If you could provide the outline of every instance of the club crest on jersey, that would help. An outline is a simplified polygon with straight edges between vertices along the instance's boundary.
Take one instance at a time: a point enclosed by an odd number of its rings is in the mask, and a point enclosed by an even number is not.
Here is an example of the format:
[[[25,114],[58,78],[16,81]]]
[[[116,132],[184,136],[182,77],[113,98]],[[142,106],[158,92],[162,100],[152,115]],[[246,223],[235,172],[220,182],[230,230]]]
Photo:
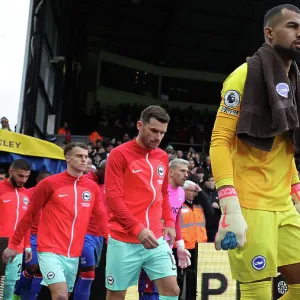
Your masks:
[[[224,102],[227,107],[231,107],[232,108],[238,106],[240,102],[240,95],[237,91],[233,90],[228,90],[230,91],[227,91],[224,97]]]
[[[24,197],[23,200],[24,205],[28,206],[29,202],[29,199],[26,197]]]
[[[252,266],[255,270],[259,271],[263,270],[266,266],[266,258],[264,256],[260,255],[256,256],[255,256],[252,261]]]
[[[163,177],[165,172],[164,171],[164,167],[161,165],[159,165],[157,169],[157,172],[160,177]]]
[[[86,191],[82,193],[82,199],[87,202],[88,201],[90,201],[91,197],[91,193],[87,191]]]

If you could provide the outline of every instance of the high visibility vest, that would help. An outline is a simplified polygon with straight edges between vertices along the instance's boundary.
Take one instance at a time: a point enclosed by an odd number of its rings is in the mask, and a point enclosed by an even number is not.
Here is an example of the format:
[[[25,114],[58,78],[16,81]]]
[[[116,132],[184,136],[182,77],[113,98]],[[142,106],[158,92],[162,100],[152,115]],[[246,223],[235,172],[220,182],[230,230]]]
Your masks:
[[[207,242],[207,234],[205,224],[206,226],[205,216],[201,205],[194,205],[192,210],[187,204],[183,204],[181,209],[180,218],[182,237],[185,243],[185,249],[194,249],[196,243]]]
[[[89,135],[89,139],[91,143],[93,143],[96,147],[96,141],[98,140],[102,140],[102,138],[99,134],[99,133],[95,131],[93,132]]]

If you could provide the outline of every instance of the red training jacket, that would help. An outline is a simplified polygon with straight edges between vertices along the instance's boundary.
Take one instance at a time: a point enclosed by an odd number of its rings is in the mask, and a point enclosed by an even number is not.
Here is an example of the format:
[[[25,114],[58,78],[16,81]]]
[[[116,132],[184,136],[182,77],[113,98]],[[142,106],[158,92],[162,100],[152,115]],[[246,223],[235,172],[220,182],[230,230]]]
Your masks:
[[[13,233],[25,212],[26,212],[29,204],[29,199],[26,188],[16,188],[6,179],[0,183],[0,210],[1,214],[0,221],[0,237],[6,237],[10,239]],[[28,231],[25,238],[25,242],[21,239],[19,245],[14,249],[23,254],[24,248],[30,248],[30,236]]]
[[[37,250],[40,252],[49,252],[70,257],[78,257],[81,255],[84,239],[92,212],[99,217],[100,222],[105,222],[105,214],[101,206],[101,201],[96,201],[100,196],[99,189],[95,183],[83,176],[78,178],[72,176],[67,172],[63,172],[46,178],[39,182],[32,197],[27,211],[18,225],[12,238],[9,243],[9,248],[16,249],[20,243],[25,233],[27,232],[39,211],[42,209],[41,217],[38,229],[37,242],[38,245]]]
[[[99,184],[98,183],[98,179],[96,175],[95,175],[93,171],[91,171],[87,174],[83,176],[97,183],[99,190],[100,195],[102,195],[97,199],[101,202],[101,206],[105,212],[105,222],[100,222],[102,221],[97,218],[99,218],[99,214],[98,216],[93,214],[88,225],[87,234],[89,234],[95,236],[102,236],[106,238],[107,240],[108,234],[108,228],[107,224],[108,220],[107,210],[105,209],[103,195],[102,191]],[[100,227],[103,226],[104,224],[104,227]]]
[[[136,143],[136,139],[114,148],[110,153],[106,168],[105,183],[106,199],[110,214],[109,225],[109,231],[112,238],[126,242],[139,243],[137,237],[143,228],[147,228],[151,230],[157,238],[162,237],[162,225],[161,218],[163,218],[165,226],[174,227],[174,223],[168,197],[168,157],[167,153],[160,149],[150,150],[143,148]]]

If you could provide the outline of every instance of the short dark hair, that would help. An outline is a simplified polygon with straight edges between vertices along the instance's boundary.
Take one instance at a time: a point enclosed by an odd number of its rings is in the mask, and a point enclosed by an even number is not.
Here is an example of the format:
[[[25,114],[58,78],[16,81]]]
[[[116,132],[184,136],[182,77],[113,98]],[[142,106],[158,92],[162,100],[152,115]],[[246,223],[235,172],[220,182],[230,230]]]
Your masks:
[[[296,12],[296,13],[300,14],[300,9],[297,7],[293,5],[289,4],[284,4],[275,7],[271,9],[265,14],[264,21],[263,25],[264,29],[269,26],[273,26],[276,25],[282,15],[282,10],[285,9]]]
[[[67,155],[74,147],[78,147],[83,149],[88,150],[88,146],[86,144],[79,142],[72,142],[68,143],[64,149],[64,155]]]
[[[26,171],[30,171],[31,169],[30,165],[27,160],[23,159],[17,159],[13,161],[10,167],[11,169],[15,170],[20,169]]]
[[[153,118],[157,120],[162,123],[169,123],[170,119],[170,118],[166,110],[163,108],[157,105],[151,105],[153,106],[149,106],[143,110],[140,116],[140,122],[141,120],[144,124],[149,123],[150,119]]]
[[[46,176],[50,176],[53,174],[49,171],[47,170],[43,170],[39,172],[37,176],[37,179],[40,179]]]

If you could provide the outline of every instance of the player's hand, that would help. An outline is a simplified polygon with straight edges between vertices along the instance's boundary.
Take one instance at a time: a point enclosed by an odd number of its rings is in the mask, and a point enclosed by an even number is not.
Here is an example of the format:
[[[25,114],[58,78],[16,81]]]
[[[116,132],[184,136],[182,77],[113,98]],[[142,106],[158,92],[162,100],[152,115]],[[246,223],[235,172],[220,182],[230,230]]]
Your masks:
[[[298,213],[300,213],[300,183],[299,183],[292,185],[291,190],[291,195],[293,200],[295,204],[295,207]]]
[[[2,259],[4,263],[7,263],[8,261],[12,262],[16,256],[17,255],[17,251],[9,248],[6,248],[2,254]]]
[[[25,253],[24,251],[25,258],[24,256],[25,260],[25,264],[26,263],[30,261],[31,261],[32,257],[32,249],[30,248],[25,248]]]
[[[218,231],[215,240],[215,246],[216,250],[222,250],[234,249],[237,247],[243,247],[246,242],[246,237],[247,225],[245,220],[242,214],[238,198],[235,189],[232,187],[224,187],[218,191],[222,213],[222,215],[220,219]]]
[[[176,241],[177,254],[178,260],[178,266],[181,268],[186,268],[191,265],[191,259],[190,261],[191,256],[190,252],[187,250],[185,248],[184,240],[178,240],[180,241]]]
[[[217,202],[213,202],[212,205],[213,208],[218,209],[220,208]]]
[[[164,227],[163,231],[164,239],[167,240],[168,240],[169,246],[174,245],[176,234],[175,228],[171,227]]]
[[[137,237],[138,239],[144,247],[144,248],[148,249],[152,249],[158,247],[159,245],[159,244],[153,232],[146,228],[144,228],[139,234]]]

